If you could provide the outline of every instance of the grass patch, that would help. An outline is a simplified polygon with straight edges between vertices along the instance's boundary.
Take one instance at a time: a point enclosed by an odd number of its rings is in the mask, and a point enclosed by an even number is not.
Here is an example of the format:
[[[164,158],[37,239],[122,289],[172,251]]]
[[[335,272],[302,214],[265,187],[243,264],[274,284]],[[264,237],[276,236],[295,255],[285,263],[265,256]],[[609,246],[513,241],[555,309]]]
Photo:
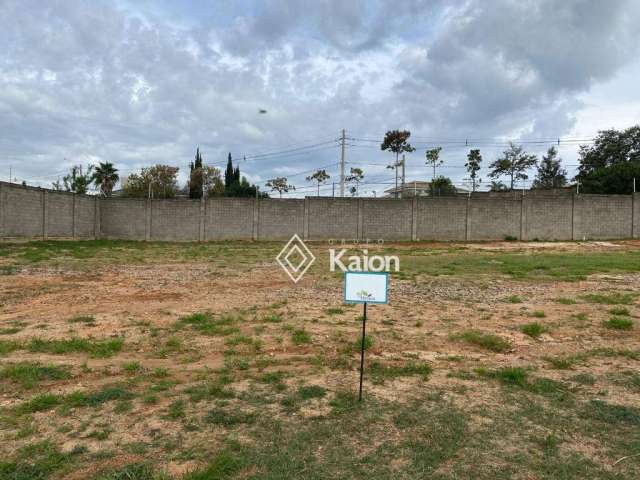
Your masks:
[[[28,389],[32,388],[40,382],[48,380],[60,380],[70,378],[69,368],[65,366],[47,365],[42,365],[36,362],[22,362],[18,363],[10,364],[0,368],[0,379],[6,379],[19,384],[24,388]]]
[[[565,399],[569,392],[562,383],[546,378],[541,378],[529,379],[529,370],[521,367],[507,367],[488,371],[480,369],[475,371],[481,376],[497,380],[504,385],[517,387],[525,390],[529,392],[546,396],[556,396],[561,399]]]
[[[326,393],[326,389],[320,386],[314,385],[310,385],[308,386],[303,386],[298,389],[297,394],[301,399],[306,400],[317,398],[321,398],[325,397]]]
[[[545,318],[546,316],[545,312],[543,311],[533,311],[531,315],[532,317],[539,318]]]
[[[384,364],[378,361],[373,361],[365,370],[365,376],[369,375],[374,383],[382,383],[386,380],[402,377],[419,376],[426,380],[432,372],[432,368],[429,364],[422,362],[408,362],[400,365],[394,364]]]
[[[17,406],[15,410],[18,415],[29,414],[41,411],[47,411],[57,407],[69,408],[92,407],[98,407],[104,403],[116,400],[128,400],[134,397],[134,394],[125,389],[118,386],[106,386],[100,390],[92,392],[85,392],[79,391],[64,395],[57,395],[49,393],[40,394]]]
[[[584,408],[580,415],[584,418],[600,421],[608,424],[629,426],[631,425],[640,426],[640,408],[622,405],[612,404],[599,400],[591,400]]]
[[[85,316],[76,316],[69,319],[68,322],[74,324],[81,323],[91,325],[95,324],[95,319],[93,316],[87,315]]]
[[[610,305],[627,305],[632,304],[636,295],[631,293],[621,293],[615,292],[610,294],[588,294],[581,297],[588,302],[592,303]]]
[[[105,358],[110,357],[120,352],[124,343],[124,338],[117,338],[100,340],[88,339],[75,337],[67,340],[56,340],[32,339],[26,346],[28,351],[38,353],[63,354],[72,353],[86,353],[95,358]]]
[[[291,337],[292,342],[296,345],[311,344],[311,337],[309,333],[304,329],[297,329],[292,332]]]
[[[332,308],[328,308],[324,311],[329,315],[337,315],[342,314],[346,311],[342,308],[336,307],[330,307]]]
[[[63,472],[71,466],[74,460],[74,453],[61,453],[56,446],[49,441],[44,441],[34,444],[28,445],[19,449],[12,460],[4,459],[0,460],[0,478],[8,480],[45,480],[50,478],[55,474]]]
[[[631,330],[633,327],[633,321],[629,318],[621,317],[617,317],[613,316],[609,320],[603,321],[603,326],[609,329],[622,330]]]
[[[228,428],[243,424],[251,424],[255,422],[257,414],[245,412],[238,409],[234,410],[218,408],[214,408],[208,412],[203,419],[205,423],[217,425],[221,425]]]
[[[538,338],[547,331],[546,327],[538,322],[531,322],[520,327],[520,331],[525,334],[533,338]]]
[[[365,335],[364,340],[364,350],[368,350],[373,347],[374,343],[373,337],[369,335]],[[360,352],[362,348],[362,337],[359,338],[359,339],[354,342],[352,346],[352,350],[355,352]]]
[[[623,307],[614,307],[608,311],[611,315],[622,316],[630,316],[630,312],[627,308]]]
[[[20,349],[21,344],[15,341],[7,340],[9,341],[1,340],[0,341],[0,356],[4,356],[16,350]]]
[[[222,315],[215,317],[209,312],[198,312],[187,316],[181,317],[176,324],[173,326],[178,329],[189,327],[205,335],[216,336],[224,336],[239,332],[239,328],[235,325],[240,319],[232,315]]]
[[[512,346],[508,341],[496,335],[476,330],[468,330],[452,336],[452,339],[465,341],[467,343],[478,346],[497,353],[504,353],[511,350]]]
[[[556,302],[565,305],[572,305],[577,304],[577,301],[573,299],[564,297],[560,297],[555,299]]]
[[[514,304],[519,304],[523,302],[522,298],[520,296],[516,295],[512,295],[507,298],[507,300],[508,302]]]

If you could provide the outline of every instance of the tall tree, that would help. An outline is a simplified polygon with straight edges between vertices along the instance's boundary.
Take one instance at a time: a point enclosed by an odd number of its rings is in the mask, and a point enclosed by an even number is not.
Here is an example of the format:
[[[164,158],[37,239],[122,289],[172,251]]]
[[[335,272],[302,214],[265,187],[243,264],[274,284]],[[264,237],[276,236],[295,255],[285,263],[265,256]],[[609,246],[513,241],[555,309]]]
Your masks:
[[[128,196],[142,198],[174,198],[178,190],[177,179],[178,168],[166,165],[156,165],[146,168],[142,168],[140,174],[133,174],[128,177],[123,188],[125,192]]]
[[[425,155],[426,157],[426,164],[432,166],[433,170],[432,180],[435,180],[436,176],[436,167],[442,165],[443,161],[439,159],[439,155],[443,147],[438,147],[427,150]]]
[[[503,156],[499,158],[490,165],[491,171],[489,175],[492,178],[497,178],[503,176],[508,176],[510,180],[510,189],[513,190],[516,180],[526,180],[528,177],[527,170],[537,164],[537,158],[535,155],[526,153],[521,146],[518,146],[510,142],[508,149],[503,152]]]
[[[565,186],[567,182],[567,172],[561,165],[561,159],[557,157],[557,152],[556,148],[552,146],[548,150],[546,155],[543,155],[541,160],[537,168],[537,174],[533,184],[533,188],[540,189],[547,189],[560,188]]]
[[[111,162],[100,162],[93,173],[92,180],[95,186],[99,187],[101,194],[105,196],[110,196],[114,187],[119,180],[119,175],[117,170]]]
[[[315,172],[311,175],[305,178],[308,182],[316,182],[318,190],[316,195],[319,196],[320,185],[325,183],[331,176],[327,173],[325,169],[320,169]]]
[[[81,165],[74,165],[68,174],[63,177],[63,187],[65,191],[80,194],[86,194],[90,185],[93,180],[93,166],[89,164],[84,172]],[[54,182],[54,189],[61,189],[59,182]]]
[[[453,195],[457,192],[450,178],[440,175],[442,176],[435,177],[430,184],[430,190],[431,196],[436,196]]]
[[[383,142],[380,147],[382,151],[389,151],[395,154],[395,160],[394,164],[387,167],[395,170],[395,180],[396,186],[395,197],[398,198],[398,190],[397,186],[398,180],[398,167],[401,165],[399,161],[399,155],[402,153],[410,153],[416,150],[408,141],[408,140],[411,135],[410,131],[405,130],[401,131],[397,130],[391,130],[386,132]]]
[[[208,166],[204,166],[202,169],[202,173],[203,191],[206,198],[212,197],[223,196],[225,189],[220,170],[214,167]]]
[[[350,187],[350,191],[353,196],[357,196],[360,182],[364,179],[364,173],[362,169],[358,168],[350,168],[350,174],[344,180],[349,184],[354,184]]]
[[[295,186],[288,184],[287,177],[277,177],[267,181],[265,185],[271,189],[271,191],[277,191],[281,199],[282,193],[286,193],[291,190],[295,190]]]
[[[633,190],[634,178],[640,179],[640,124],[621,131],[615,129],[600,131],[591,146],[586,145],[580,146],[579,172],[575,179],[581,183],[581,191],[588,193],[630,194]]]
[[[481,167],[482,157],[479,149],[471,149],[467,156],[467,161],[465,164],[468,173],[471,180],[472,188],[472,192],[476,192],[477,186],[483,181],[479,178],[478,173]]]
[[[229,151],[228,156],[228,160],[224,176],[224,179],[225,189],[231,187],[234,181],[234,170],[233,166],[231,153]]]
[[[203,163],[201,154],[198,146],[196,153],[194,161],[190,163],[190,176],[188,185],[189,189],[189,197],[195,199],[201,198],[203,194]]]

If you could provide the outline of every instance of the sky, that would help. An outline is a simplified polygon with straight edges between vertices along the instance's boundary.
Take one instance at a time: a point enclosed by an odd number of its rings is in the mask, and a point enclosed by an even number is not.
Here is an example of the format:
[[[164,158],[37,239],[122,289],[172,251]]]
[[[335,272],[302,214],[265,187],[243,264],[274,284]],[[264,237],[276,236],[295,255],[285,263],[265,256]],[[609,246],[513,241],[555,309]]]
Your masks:
[[[395,159],[379,145],[387,129],[409,129],[414,150],[406,159],[406,181],[431,179],[431,169],[425,165],[425,149],[441,146],[443,165],[436,171],[462,186],[466,181],[464,165],[469,148],[480,148],[483,158],[482,183],[489,184],[488,165],[499,156],[507,141],[522,142],[526,150],[541,156],[554,140],[568,172],[574,174],[580,144],[587,144],[600,129],[625,128],[640,123],[640,2],[633,0],[517,0],[295,1],[204,0],[155,2],[150,0],[0,0],[0,180],[26,181],[32,185],[48,186],[76,164],[114,163],[123,177],[157,163],[179,166],[182,183],[187,177],[189,164],[199,146],[207,164],[224,168],[229,151],[249,180],[262,186],[271,178],[285,175],[297,189],[288,196],[314,195],[316,191],[305,177],[323,166],[332,177],[320,192],[331,196],[338,174],[341,129],[346,129],[346,169],[361,168],[365,176],[360,195],[380,195],[395,182],[395,172],[385,167]]]

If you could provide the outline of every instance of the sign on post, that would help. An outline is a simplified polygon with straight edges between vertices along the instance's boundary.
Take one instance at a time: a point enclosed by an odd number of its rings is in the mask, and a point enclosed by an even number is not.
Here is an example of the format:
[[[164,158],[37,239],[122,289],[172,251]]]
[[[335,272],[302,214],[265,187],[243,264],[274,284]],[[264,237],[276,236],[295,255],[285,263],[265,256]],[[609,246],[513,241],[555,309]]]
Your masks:
[[[344,288],[344,299],[346,303],[365,303],[384,304],[388,303],[387,295],[389,274],[382,272],[346,272],[344,279],[345,283]]]
[[[358,401],[362,401],[362,392],[364,368],[364,359],[366,328],[367,310],[367,304],[384,304],[388,303],[388,273],[380,272],[345,272],[344,285],[344,297],[345,303],[363,303],[361,347],[360,377]]]

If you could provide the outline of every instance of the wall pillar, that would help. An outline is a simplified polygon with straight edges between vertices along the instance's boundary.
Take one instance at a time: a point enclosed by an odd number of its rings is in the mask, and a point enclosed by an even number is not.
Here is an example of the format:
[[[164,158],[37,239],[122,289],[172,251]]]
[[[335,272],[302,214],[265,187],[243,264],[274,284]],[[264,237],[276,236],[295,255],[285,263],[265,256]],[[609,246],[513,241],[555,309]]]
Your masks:
[[[571,217],[571,240],[574,241],[576,240],[575,222],[576,210],[575,206],[576,202],[576,194],[572,194],[572,198]]]
[[[632,211],[631,218],[631,238],[638,238],[639,234],[638,223],[638,219],[636,218],[640,213],[638,209],[640,200],[640,194],[634,192],[631,197],[632,204],[631,213]]]
[[[418,213],[418,197],[414,195],[412,199],[412,222],[411,237],[412,241],[418,241],[417,229]]]
[[[206,200],[203,195],[200,199],[199,214],[199,226],[198,241],[203,243],[206,239],[205,238],[206,207]]]
[[[305,196],[304,201],[303,225],[303,240],[309,240],[309,236],[310,204],[310,197]]]
[[[102,207],[101,203],[101,199],[99,196],[95,196],[94,199],[94,235],[93,235],[96,240],[101,238],[101,207]]]
[[[4,195],[5,189],[3,183],[0,183],[0,238],[1,238],[6,236],[4,220],[5,218],[5,212],[6,200]]]
[[[363,199],[359,198],[357,200],[358,204],[357,225],[357,236],[356,240],[364,240],[364,203]]]
[[[150,241],[151,237],[151,230],[152,224],[151,226],[152,219],[151,221],[152,200],[147,198],[145,205],[145,241]]]
[[[48,214],[47,195],[47,191],[43,189],[41,192],[42,204],[42,236],[45,241],[48,235],[48,230],[47,226],[48,222]]]
[[[466,203],[465,224],[465,241],[469,241],[470,239],[471,222],[470,221],[471,199],[470,195],[469,197],[468,195]]]
[[[72,195],[72,240],[76,240],[77,236],[76,229],[76,199],[76,195],[74,192]]]
[[[255,198],[253,203],[254,207],[253,208],[253,216],[252,235],[252,239],[255,241],[259,240],[259,224],[260,220],[259,215],[260,205],[261,199]]]
[[[525,199],[525,195],[521,195],[520,200],[521,205],[520,206],[520,229],[519,240],[522,241],[527,240],[526,235],[527,237],[527,228],[526,230],[527,222],[526,216]]]

